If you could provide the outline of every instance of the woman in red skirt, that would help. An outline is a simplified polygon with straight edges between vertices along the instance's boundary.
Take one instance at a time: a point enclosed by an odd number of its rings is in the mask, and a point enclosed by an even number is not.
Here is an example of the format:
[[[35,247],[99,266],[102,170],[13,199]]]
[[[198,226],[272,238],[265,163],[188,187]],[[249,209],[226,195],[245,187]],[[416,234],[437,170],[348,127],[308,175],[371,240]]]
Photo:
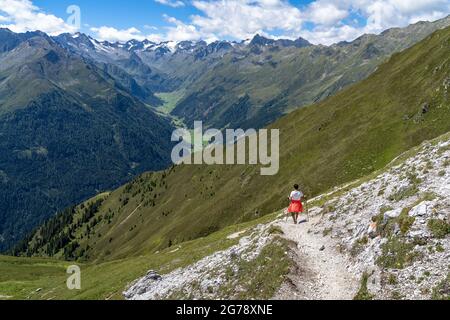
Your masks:
[[[300,213],[303,213],[303,208],[302,201],[304,196],[302,192],[299,190],[299,186],[295,183],[294,188],[295,190],[291,192],[290,197],[289,195],[290,205],[287,212],[291,213],[295,224],[297,224]]]

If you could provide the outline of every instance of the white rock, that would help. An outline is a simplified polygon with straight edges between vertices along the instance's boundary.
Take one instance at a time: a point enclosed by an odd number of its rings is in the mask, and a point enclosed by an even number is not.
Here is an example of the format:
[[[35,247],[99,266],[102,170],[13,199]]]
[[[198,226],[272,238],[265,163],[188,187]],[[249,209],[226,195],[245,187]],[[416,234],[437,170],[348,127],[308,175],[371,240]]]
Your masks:
[[[397,209],[385,212],[384,215],[384,220],[391,219],[399,217],[403,209],[401,208],[397,208]]]
[[[421,217],[426,216],[428,212],[428,208],[430,207],[430,202],[422,202],[422,203],[410,210],[409,214],[411,217],[415,217],[419,216]]]
[[[416,231],[412,231],[411,230],[410,235],[412,238],[417,237],[424,237],[426,235],[426,231],[424,230],[414,230]]]

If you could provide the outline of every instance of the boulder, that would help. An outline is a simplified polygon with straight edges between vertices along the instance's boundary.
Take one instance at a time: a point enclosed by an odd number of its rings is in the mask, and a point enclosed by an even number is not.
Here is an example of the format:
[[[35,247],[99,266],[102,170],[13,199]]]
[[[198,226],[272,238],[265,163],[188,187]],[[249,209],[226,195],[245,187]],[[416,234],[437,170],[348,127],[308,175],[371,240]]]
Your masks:
[[[426,216],[428,211],[428,207],[427,203],[424,202],[422,203],[410,210],[409,215],[412,217],[422,217]]]
[[[418,229],[420,230],[415,230],[410,232],[410,237],[412,238],[425,239],[427,235],[427,234],[426,230],[422,229]]]
[[[391,219],[393,219],[399,217],[403,209],[401,208],[399,208],[397,209],[385,212],[384,215],[384,219],[385,221]]]
[[[162,278],[156,271],[150,270],[147,274],[145,278],[148,280],[158,281],[162,280]]]

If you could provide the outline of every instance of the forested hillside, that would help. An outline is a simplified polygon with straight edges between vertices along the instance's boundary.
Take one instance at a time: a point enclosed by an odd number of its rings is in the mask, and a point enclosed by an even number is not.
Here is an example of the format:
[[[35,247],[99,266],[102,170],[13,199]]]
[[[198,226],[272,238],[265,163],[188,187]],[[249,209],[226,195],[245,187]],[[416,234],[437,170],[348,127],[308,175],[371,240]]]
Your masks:
[[[3,45],[0,56],[0,250],[4,250],[19,240],[28,232],[65,207],[90,197],[102,190],[118,187],[144,171],[162,169],[170,163],[170,136],[173,129],[170,120],[157,115],[147,106],[134,97],[111,76],[94,65],[60,47],[53,39],[40,32],[15,34],[5,29],[0,29],[0,38]]]

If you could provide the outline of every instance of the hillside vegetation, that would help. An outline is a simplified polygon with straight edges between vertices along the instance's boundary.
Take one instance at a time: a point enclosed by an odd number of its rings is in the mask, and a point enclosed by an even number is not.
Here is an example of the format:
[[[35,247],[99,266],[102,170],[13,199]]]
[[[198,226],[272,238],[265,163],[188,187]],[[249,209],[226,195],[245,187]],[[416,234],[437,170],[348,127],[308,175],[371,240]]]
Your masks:
[[[285,200],[292,184],[299,181],[308,196],[314,196],[333,187],[366,175],[383,167],[401,153],[427,140],[450,131],[450,104],[448,94],[450,83],[450,27],[435,33],[411,48],[394,56],[367,79],[318,104],[303,108],[281,119],[269,127],[281,129],[280,146],[280,173],[274,176],[260,176],[258,166],[177,166],[161,172],[144,174],[130,183],[98,199],[94,199],[74,209],[75,214],[70,223],[58,223],[58,218],[49,222],[52,226],[45,226],[39,229],[14,250],[16,254],[33,255],[48,255],[85,260],[110,260],[152,253],[194,239],[206,236],[229,225],[253,219],[275,211],[286,204]],[[97,201],[94,212],[87,220],[83,218]],[[68,238],[68,243],[59,240]]]
[[[157,115],[112,78],[109,74],[83,59],[63,49],[51,38],[40,32],[29,32],[25,34],[17,34],[5,29],[0,29],[0,43],[10,44],[0,48],[0,244],[0,252],[15,244],[34,228],[66,206],[82,201],[105,189],[116,188],[142,172],[165,168],[170,162],[170,137],[173,127],[167,119]]]
[[[251,229],[261,223],[266,223],[274,219],[275,215],[269,215],[258,220],[243,224],[230,226],[205,238],[183,243],[173,248],[168,248],[159,252],[102,263],[77,263],[81,270],[81,290],[67,290],[66,281],[69,276],[66,272],[67,268],[74,263],[52,259],[32,258],[21,258],[5,256],[0,256],[0,300],[7,299],[30,299],[34,300],[63,299],[106,299],[110,300],[123,299],[123,291],[135,280],[143,275],[150,269],[158,270],[161,274],[168,273],[176,269],[188,266],[216,252],[227,249],[239,242],[241,238],[247,235]]]

